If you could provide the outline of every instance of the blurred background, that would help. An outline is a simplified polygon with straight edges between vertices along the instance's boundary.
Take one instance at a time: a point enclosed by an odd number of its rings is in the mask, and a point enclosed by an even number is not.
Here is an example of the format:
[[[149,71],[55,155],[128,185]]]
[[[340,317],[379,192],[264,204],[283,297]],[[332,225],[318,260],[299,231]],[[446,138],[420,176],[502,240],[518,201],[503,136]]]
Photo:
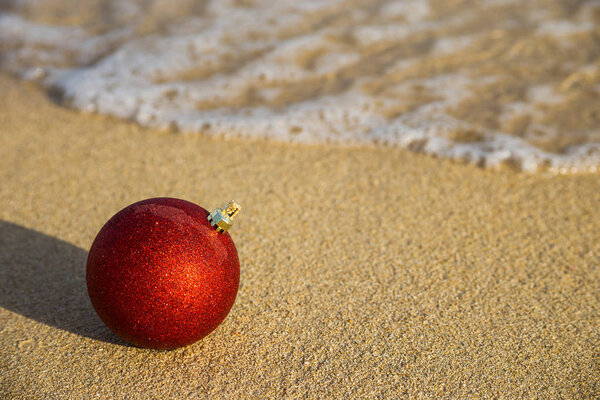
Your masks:
[[[600,3],[595,0],[305,0],[125,1],[7,0],[0,1],[0,68],[41,84],[58,103],[81,110],[113,115],[153,127],[189,133],[271,139],[284,142],[359,144],[386,144],[490,167],[509,166],[528,171],[595,172],[600,164]]]

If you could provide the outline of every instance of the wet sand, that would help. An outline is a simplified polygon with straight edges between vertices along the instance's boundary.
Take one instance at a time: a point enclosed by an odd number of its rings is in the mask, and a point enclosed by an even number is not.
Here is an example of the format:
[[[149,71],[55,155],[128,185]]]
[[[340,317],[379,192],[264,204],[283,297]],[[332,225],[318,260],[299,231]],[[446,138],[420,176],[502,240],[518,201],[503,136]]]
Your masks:
[[[349,0],[201,2],[186,0],[147,3],[141,0],[98,0],[74,3],[66,0],[47,0],[33,3],[4,2],[0,19],[0,69],[36,81],[66,107],[132,120],[144,126],[202,135],[220,135],[298,143],[386,144],[446,158],[456,159],[492,169],[509,166],[529,172],[549,171],[562,174],[599,172],[600,166],[600,4],[595,0],[402,0]]]

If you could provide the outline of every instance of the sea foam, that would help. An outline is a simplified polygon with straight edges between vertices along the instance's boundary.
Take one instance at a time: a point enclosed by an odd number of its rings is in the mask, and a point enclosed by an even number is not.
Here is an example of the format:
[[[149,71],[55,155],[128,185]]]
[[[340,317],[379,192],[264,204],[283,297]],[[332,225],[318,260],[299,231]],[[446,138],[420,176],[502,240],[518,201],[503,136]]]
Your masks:
[[[189,133],[271,139],[284,142],[392,145],[494,168],[507,165],[526,171],[595,172],[600,166],[600,47],[597,40],[600,3],[591,0],[571,7],[560,1],[528,1],[492,0],[466,4],[431,0],[376,1],[346,0],[295,0],[133,1],[89,1],[74,6],[67,0],[25,1],[0,2],[0,67],[43,85],[56,100],[69,107],[128,119],[144,125]]]

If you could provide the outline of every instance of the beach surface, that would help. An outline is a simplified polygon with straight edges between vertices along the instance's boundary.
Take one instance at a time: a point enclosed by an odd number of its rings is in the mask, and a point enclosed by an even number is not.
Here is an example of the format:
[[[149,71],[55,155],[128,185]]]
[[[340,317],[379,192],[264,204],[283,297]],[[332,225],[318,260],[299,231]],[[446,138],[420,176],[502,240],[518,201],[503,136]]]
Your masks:
[[[600,179],[597,174],[564,176],[533,175],[507,170],[493,171],[391,148],[363,148],[300,145],[223,139],[159,132],[115,119],[67,110],[53,103],[39,88],[0,75],[0,395],[2,399],[382,398],[499,398],[590,399],[600,397]],[[233,198],[244,208],[231,232],[240,253],[241,285],[236,303],[224,323],[208,337],[191,346],[173,351],[154,351],[128,346],[104,327],[87,298],[84,267],[89,246],[104,222],[120,209],[137,200],[161,196],[181,197],[212,209]]]

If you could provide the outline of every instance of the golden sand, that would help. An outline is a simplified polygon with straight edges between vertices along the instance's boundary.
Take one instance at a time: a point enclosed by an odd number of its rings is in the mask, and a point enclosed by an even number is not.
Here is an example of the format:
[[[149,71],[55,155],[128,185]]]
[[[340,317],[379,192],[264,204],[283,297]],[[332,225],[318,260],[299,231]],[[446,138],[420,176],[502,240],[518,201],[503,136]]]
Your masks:
[[[0,76],[0,396],[4,399],[368,398],[598,398],[600,394],[600,217],[600,178],[596,175],[557,177],[488,171],[395,149],[316,147],[186,137],[142,129],[132,124],[68,111],[51,103],[39,90]],[[116,211],[134,201],[153,196],[178,196],[212,208],[233,197],[244,207],[231,232],[239,251],[242,272],[240,292],[234,308],[222,326],[198,344],[174,351],[155,351],[126,346],[101,324],[86,296],[84,267],[87,250],[98,229]]]

